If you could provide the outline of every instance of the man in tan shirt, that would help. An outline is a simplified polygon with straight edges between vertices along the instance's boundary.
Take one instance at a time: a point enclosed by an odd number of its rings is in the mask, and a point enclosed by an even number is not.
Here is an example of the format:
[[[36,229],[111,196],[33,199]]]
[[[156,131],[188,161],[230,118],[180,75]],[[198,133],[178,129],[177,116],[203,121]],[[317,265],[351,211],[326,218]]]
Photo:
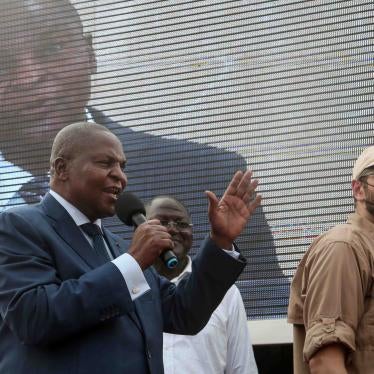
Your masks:
[[[352,190],[355,203],[355,212],[348,217],[347,223],[336,226],[316,239],[304,256],[299,265],[292,283],[288,313],[288,322],[294,325],[294,374],[313,373],[337,373],[341,374],[350,373],[370,374],[374,372],[374,199],[374,145],[363,151],[354,164],[352,179]]]

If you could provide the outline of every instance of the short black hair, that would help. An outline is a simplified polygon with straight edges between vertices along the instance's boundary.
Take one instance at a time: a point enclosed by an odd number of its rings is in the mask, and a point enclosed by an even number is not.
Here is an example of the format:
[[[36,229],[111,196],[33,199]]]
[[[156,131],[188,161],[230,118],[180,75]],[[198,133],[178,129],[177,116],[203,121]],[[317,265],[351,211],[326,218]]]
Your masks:
[[[175,197],[171,195],[157,195],[150,200],[145,203],[146,212],[151,205],[152,205],[154,201],[164,199],[168,199],[173,201],[183,209],[186,213],[189,218],[190,218],[190,214],[187,208],[183,202]]]

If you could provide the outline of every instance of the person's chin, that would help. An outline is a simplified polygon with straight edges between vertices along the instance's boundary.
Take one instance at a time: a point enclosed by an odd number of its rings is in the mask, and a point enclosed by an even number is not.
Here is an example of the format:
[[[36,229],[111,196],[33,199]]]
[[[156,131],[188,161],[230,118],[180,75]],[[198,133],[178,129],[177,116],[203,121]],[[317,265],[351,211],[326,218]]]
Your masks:
[[[103,207],[100,210],[100,218],[104,218],[111,217],[115,215],[115,204],[113,203],[107,203],[101,206]]]
[[[183,248],[178,245],[174,245],[173,251],[175,255],[176,255],[179,260],[185,257],[186,256],[186,252]]]

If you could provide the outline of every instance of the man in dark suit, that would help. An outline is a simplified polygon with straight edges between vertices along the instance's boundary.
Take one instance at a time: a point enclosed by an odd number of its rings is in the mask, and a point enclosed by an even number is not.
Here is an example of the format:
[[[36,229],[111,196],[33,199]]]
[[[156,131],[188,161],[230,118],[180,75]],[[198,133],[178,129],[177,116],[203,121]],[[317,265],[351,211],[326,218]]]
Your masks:
[[[251,181],[251,171],[236,173],[220,200],[210,191],[206,192],[209,202],[208,216],[211,225],[210,234],[202,244],[193,264],[194,272],[176,287],[149,267],[162,252],[173,247],[171,236],[157,218],[141,224],[135,231],[126,254],[123,240],[101,227],[101,219],[113,215],[118,194],[126,187],[127,179],[124,169],[126,160],[120,140],[104,126],[83,122],[67,126],[58,133],[52,147],[51,158],[51,190],[39,204],[11,208],[0,214],[0,372],[16,374],[83,374],[162,373],[162,331],[183,334],[195,334],[205,325],[212,313],[245,266],[246,260],[239,253],[233,243],[260,202],[260,196],[254,197],[257,181]]]
[[[202,192],[208,187],[221,195],[235,170],[246,170],[246,161],[236,153],[179,139],[169,139],[133,130],[114,122],[95,108],[87,106],[90,95],[91,75],[96,71],[96,60],[89,35],[83,33],[82,23],[77,12],[68,0],[2,0],[0,7],[0,210],[11,206],[39,201],[47,187],[46,176],[49,165],[49,153],[52,141],[58,131],[68,124],[89,119],[106,126],[119,137],[129,158],[127,173],[129,177],[129,189],[146,201],[159,194],[171,194],[184,202],[194,219],[196,244],[202,239],[208,228],[206,217],[206,201]],[[238,240],[251,265],[251,273],[246,276],[259,292],[259,297],[245,296],[249,316],[260,318],[273,302],[272,296],[277,284],[287,288],[288,283],[279,266],[271,233],[260,206],[255,216]],[[129,238],[131,234],[115,217],[106,221],[106,225],[112,230]],[[288,295],[266,312],[267,315],[286,313]],[[262,298],[267,292],[270,298],[264,302]],[[272,279],[274,283],[270,288],[267,279]],[[198,249],[194,246],[192,254]]]

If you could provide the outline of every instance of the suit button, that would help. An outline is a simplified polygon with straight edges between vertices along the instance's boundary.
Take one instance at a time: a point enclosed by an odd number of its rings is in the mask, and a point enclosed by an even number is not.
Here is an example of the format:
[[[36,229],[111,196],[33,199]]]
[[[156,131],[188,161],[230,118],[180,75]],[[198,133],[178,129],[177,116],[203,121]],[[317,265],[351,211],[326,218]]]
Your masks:
[[[147,355],[148,359],[151,359],[152,357],[152,355],[149,349],[147,351]]]

